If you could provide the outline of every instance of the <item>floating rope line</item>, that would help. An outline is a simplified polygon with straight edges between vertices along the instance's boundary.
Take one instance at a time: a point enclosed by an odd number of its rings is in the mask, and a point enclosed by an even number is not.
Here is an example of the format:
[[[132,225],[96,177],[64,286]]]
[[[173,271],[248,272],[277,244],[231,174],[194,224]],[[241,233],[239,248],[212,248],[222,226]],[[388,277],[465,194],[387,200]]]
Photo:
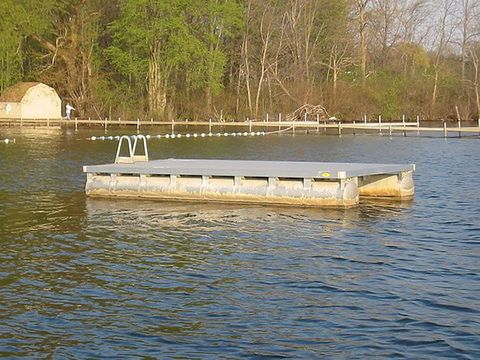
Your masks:
[[[14,143],[12,144],[16,143],[16,142],[15,138],[11,139],[7,139],[9,138],[0,140],[0,143],[6,143],[4,144]]]
[[[291,128],[279,131],[267,132],[249,132],[215,133],[205,133],[181,134],[145,135],[146,140],[155,139],[169,139],[192,138],[220,137],[238,137],[245,136],[243,137],[254,136],[263,136],[281,132],[289,130]],[[121,136],[92,136],[86,139],[87,140],[93,141],[120,140]],[[131,135],[130,137],[134,140],[137,135]]]
[[[252,132],[212,133],[201,133],[173,134],[145,135],[146,140],[155,139],[169,139],[192,138],[221,137],[234,137],[263,136],[283,133],[288,131],[294,128],[294,125],[284,129],[274,131],[266,132],[265,131],[259,132]],[[121,136],[91,136],[85,140],[97,141],[114,140],[119,141]],[[137,135],[131,135],[130,137],[134,140]]]

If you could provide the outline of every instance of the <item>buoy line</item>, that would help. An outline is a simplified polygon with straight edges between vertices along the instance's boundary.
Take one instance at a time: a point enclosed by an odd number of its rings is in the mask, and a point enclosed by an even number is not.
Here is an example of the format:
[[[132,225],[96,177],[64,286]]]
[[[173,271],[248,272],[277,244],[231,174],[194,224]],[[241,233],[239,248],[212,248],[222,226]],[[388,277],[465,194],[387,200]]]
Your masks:
[[[0,140],[1,143],[9,144],[10,143],[16,143],[16,139],[15,138],[11,139],[7,139],[9,138]]]
[[[146,140],[155,139],[170,139],[193,138],[220,137],[238,137],[245,136],[243,137],[254,136],[262,136],[269,135],[275,133],[279,133],[279,131],[271,132],[263,132],[251,132],[213,133],[203,133],[173,134],[145,135]],[[121,136],[91,136],[85,140],[97,141],[120,140]],[[131,135],[130,138],[135,139],[137,135]]]
[[[268,132],[263,131],[253,132],[235,132],[227,133],[229,132],[221,133],[197,133],[177,134],[173,134],[145,135],[146,140],[155,139],[169,139],[192,138],[221,137],[237,137],[245,136],[243,137],[254,136],[263,136],[275,134],[279,134],[290,130],[294,127],[292,126],[284,129]],[[114,140],[119,141],[121,136],[91,136],[85,140],[97,141]],[[130,138],[135,139],[137,135],[131,135]]]

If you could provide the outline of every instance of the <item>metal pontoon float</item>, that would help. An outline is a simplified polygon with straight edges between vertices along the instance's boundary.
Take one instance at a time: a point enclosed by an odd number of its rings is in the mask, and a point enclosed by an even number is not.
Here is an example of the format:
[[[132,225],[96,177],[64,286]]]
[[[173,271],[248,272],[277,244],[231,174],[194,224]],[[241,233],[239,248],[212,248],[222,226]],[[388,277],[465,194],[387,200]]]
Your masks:
[[[194,201],[208,201],[325,207],[349,207],[357,205],[361,196],[407,200],[412,199],[414,194],[413,174],[415,165],[369,164],[276,161],[210,160],[184,159],[169,159],[149,161],[145,136],[139,135],[134,137],[134,143],[126,136],[121,137],[118,145],[115,163],[102,165],[84,166],[83,171],[88,174],[85,188],[87,196],[134,198]],[[129,156],[120,156],[122,143],[126,139],[128,147]],[[136,155],[136,149],[139,140],[143,141],[144,155]]]

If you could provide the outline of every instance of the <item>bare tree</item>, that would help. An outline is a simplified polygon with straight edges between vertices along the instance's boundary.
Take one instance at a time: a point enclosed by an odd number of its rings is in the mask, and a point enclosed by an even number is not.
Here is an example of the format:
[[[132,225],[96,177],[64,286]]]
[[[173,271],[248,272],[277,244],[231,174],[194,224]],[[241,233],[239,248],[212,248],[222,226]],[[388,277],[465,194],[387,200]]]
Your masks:
[[[469,81],[474,88],[476,104],[477,116],[480,116],[480,58],[479,54],[480,50],[480,46],[477,45],[476,47],[470,47],[468,54],[473,66],[474,71],[473,74],[473,80]]]
[[[320,37],[325,28],[324,24],[319,21],[319,13],[322,9],[324,2],[316,0],[290,0],[285,12],[285,16],[287,29],[285,34],[286,38],[286,45],[290,54],[294,72],[297,80],[301,79],[303,83],[308,89],[312,87],[314,80],[312,72],[312,63],[314,62],[320,42]]]
[[[428,0],[413,0],[409,1],[406,1],[402,7],[398,20],[400,22],[401,32],[401,41],[405,43],[412,43],[423,44],[428,33],[428,27],[425,26],[425,19],[428,18],[429,13],[428,8]]]
[[[330,51],[329,58],[328,62],[321,62],[321,64],[327,67],[328,70],[327,81],[330,77],[330,73],[332,78],[333,100],[333,105],[337,104],[336,103],[337,97],[338,79],[342,71],[349,66],[355,63],[353,58],[349,52],[351,48],[351,44],[347,42],[339,43],[341,42],[332,44]]]
[[[260,100],[260,96],[262,91],[265,77],[269,66],[268,61],[268,53],[270,49],[271,44],[272,30],[273,25],[272,24],[273,20],[271,15],[266,15],[269,11],[268,7],[263,9],[260,22],[260,26],[261,50],[261,54],[259,59],[260,69],[258,80],[256,96],[255,101],[255,110],[254,114],[256,119],[258,117]]]
[[[400,26],[399,17],[401,10],[401,6],[398,0],[372,0],[372,14],[370,23],[373,29],[373,33],[376,38],[381,48],[380,57],[382,63],[387,60],[389,50],[396,42],[400,35]]]
[[[431,106],[433,111],[436,104],[438,93],[438,87],[440,72],[440,65],[446,48],[452,37],[454,28],[450,20],[453,14],[452,10],[455,2],[455,0],[438,0],[441,4],[441,11],[438,26],[436,29],[437,37],[436,49],[433,62],[434,76],[434,82],[431,99]]]
[[[277,30],[277,14],[268,4],[257,0],[249,0],[247,4],[246,24],[242,44],[242,56],[241,75],[245,83],[247,100],[248,111],[251,116],[257,117],[259,113],[262,94],[271,62],[272,52],[272,38]],[[237,88],[240,89],[240,81]]]
[[[253,112],[252,93],[250,81],[251,77],[250,64],[250,32],[252,13],[253,0],[248,0],[247,5],[247,9],[245,19],[245,30],[243,36],[242,47],[241,51],[242,55],[242,62],[240,67],[240,71],[237,88],[237,114],[238,110],[239,96],[242,78],[245,78],[245,83],[247,95],[247,100],[248,110],[251,116]]]
[[[470,42],[480,35],[477,29],[474,28],[478,19],[480,4],[479,0],[461,0],[461,6],[462,14],[460,24],[459,26],[461,29],[461,77],[462,81],[465,81],[466,77],[466,65],[468,54],[468,50]]]
[[[367,16],[367,8],[371,0],[355,0],[355,8],[356,16],[358,24],[359,38],[359,59],[362,82],[366,79],[367,48],[367,37],[366,39],[368,21]]]
[[[71,100],[76,104],[80,116],[84,116],[87,106],[92,100],[92,90],[95,73],[94,57],[98,33],[98,20],[101,14],[92,5],[92,1],[82,1],[71,8],[71,12],[66,16],[58,16],[54,22],[54,40],[38,35],[31,36],[48,54],[44,58],[49,58],[49,62],[39,71],[42,77],[48,77],[51,83],[55,85],[62,93],[66,93]]]

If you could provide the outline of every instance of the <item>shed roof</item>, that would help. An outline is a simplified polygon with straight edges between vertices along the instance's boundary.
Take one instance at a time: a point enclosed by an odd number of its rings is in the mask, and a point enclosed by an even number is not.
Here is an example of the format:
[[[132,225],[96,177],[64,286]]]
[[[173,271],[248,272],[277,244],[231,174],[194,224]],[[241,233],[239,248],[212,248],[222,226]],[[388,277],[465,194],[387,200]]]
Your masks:
[[[4,91],[0,97],[0,102],[21,102],[27,91],[31,88],[42,83],[38,82],[20,82],[4,90]]]

